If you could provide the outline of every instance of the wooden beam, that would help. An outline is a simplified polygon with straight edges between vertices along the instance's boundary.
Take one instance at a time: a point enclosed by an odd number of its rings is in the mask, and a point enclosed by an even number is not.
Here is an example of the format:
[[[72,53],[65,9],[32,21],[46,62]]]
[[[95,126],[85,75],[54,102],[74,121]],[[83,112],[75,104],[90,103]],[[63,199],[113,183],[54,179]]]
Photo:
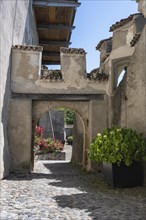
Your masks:
[[[51,6],[56,7],[75,7],[75,8],[80,6],[81,3],[77,2],[79,1],[73,0],[33,0],[33,6],[36,7],[53,7]]]
[[[42,52],[43,58],[44,56],[53,57],[60,57],[60,52],[52,52],[44,51]]]
[[[45,65],[60,65],[60,61],[52,61],[46,60],[42,60],[42,64]]]
[[[72,43],[71,42],[63,41],[49,41],[40,39],[39,42],[40,45],[51,45],[64,46],[68,46]]]
[[[52,101],[86,101],[95,100],[104,101],[104,94],[60,94],[62,93],[54,94],[31,94],[27,93],[29,94],[20,93],[22,94],[18,93],[12,93],[12,98],[19,99],[27,98],[27,99],[43,101],[43,100]],[[56,90],[57,92],[57,89]]]
[[[37,29],[40,30],[67,30],[71,31],[76,27],[74,26],[60,24],[56,25],[52,25],[43,23],[39,23],[37,26]]]

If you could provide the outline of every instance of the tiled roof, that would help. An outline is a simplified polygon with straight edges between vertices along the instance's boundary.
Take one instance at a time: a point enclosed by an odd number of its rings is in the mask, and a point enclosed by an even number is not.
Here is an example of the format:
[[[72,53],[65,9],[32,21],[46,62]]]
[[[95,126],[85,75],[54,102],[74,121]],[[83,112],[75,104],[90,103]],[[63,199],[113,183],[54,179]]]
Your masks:
[[[105,53],[103,57],[101,58],[101,62],[104,62],[110,54],[111,53]]]
[[[113,31],[118,28],[124,25],[130,21],[135,17],[133,16],[139,15],[142,13],[137,13],[135,14],[131,14],[128,18],[122,19],[118,22],[117,22],[111,26],[109,31]]]
[[[43,47],[39,46],[27,45],[16,45],[11,47],[14,49],[23,50],[31,51],[29,50],[35,51],[39,51],[39,52],[43,51]]]
[[[137,33],[136,33],[130,43],[131,48],[132,47],[135,46],[135,45],[138,41],[141,35],[141,32]]]
[[[104,39],[99,42],[96,47],[96,50],[99,50],[103,43],[112,39],[112,37],[109,38],[105,39]]]

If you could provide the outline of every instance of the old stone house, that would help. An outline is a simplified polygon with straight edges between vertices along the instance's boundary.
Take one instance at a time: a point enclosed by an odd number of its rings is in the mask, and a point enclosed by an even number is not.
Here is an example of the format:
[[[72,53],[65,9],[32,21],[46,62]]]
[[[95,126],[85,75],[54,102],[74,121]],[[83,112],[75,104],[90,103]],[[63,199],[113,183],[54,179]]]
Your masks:
[[[138,3],[140,13],[132,15],[111,26],[110,31],[113,31],[113,37],[108,39],[103,40],[95,47],[101,52],[100,61],[100,67],[92,71],[91,75],[88,77],[86,71],[86,52],[82,49],[67,48],[70,43],[70,37],[73,26],[73,21],[75,14],[75,8],[80,5],[76,0],[68,1],[54,1],[43,1],[33,0],[19,1],[15,0],[10,2],[2,0],[0,6],[1,17],[0,21],[1,33],[1,55],[0,59],[1,67],[0,83],[1,87],[0,112],[1,116],[0,133],[0,158],[1,178],[5,177],[11,171],[27,172],[31,170],[33,165],[32,159],[33,131],[35,125],[40,117],[48,111],[60,107],[69,107],[77,113],[75,125],[76,131],[76,147],[73,156],[76,162],[80,163],[85,167],[90,169],[91,165],[87,158],[89,146],[96,133],[102,131],[103,128],[111,126],[113,124],[121,126],[134,128],[146,136],[146,48],[145,35],[146,37],[146,9],[145,0],[139,0]],[[49,70],[42,68],[42,64],[61,64],[61,72],[56,79],[51,80]],[[123,79],[118,86],[117,84],[118,79],[122,71],[126,71]],[[53,16],[46,17],[48,10]]]

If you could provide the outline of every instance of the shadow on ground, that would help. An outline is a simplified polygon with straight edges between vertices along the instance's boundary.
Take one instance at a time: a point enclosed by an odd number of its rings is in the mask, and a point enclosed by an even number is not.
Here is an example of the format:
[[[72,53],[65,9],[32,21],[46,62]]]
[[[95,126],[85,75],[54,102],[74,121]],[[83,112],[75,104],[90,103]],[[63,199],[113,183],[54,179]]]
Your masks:
[[[51,181],[49,184],[56,187],[78,188],[79,189],[85,190],[85,191],[90,188],[90,192],[91,191],[105,192],[112,195],[115,194],[119,194],[122,196],[129,196],[135,198],[139,198],[146,199],[146,184],[142,187],[122,188],[113,188],[105,183],[104,179],[103,174],[99,172],[95,173],[84,171],[80,166],[76,166],[69,162],[61,163],[63,162],[57,163],[46,163],[45,161],[44,165],[46,169],[47,168],[48,172],[47,173],[37,172],[28,173],[22,174],[23,173],[14,174],[12,173],[8,178],[7,176],[7,180],[12,180],[16,181],[27,180],[29,181],[33,179],[51,179],[51,180],[55,179],[55,182]]]
[[[89,216],[93,219],[100,220],[114,220],[121,219],[144,220],[146,215],[144,207],[146,206],[146,187],[138,187],[119,189],[118,188],[114,189],[106,184],[103,179],[102,173],[92,173],[84,171],[79,167],[75,166],[70,163],[46,163],[45,161],[44,166],[48,173],[41,173],[21,174],[13,174],[8,177],[7,180],[14,180],[18,181],[27,180],[29,181],[33,179],[49,179],[48,184],[54,187],[58,187],[66,189],[70,188],[70,193],[69,195],[65,193],[62,195],[58,195],[53,197],[56,201],[59,207],[64,208],[69,208],[74,210],[79,209],[84,212],[87,212]],[[74,193],[74,187],[76,190]]]

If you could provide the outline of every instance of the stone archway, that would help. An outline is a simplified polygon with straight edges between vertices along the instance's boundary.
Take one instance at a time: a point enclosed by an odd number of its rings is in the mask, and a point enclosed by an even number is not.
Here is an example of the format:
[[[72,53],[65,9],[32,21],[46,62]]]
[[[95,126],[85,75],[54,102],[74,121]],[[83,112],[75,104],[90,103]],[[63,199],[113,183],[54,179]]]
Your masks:
[[[83,152],[81,164],[85,167],[87,166],[87,157],[88,147],[90,143],[89,136],[90,138],[89,123],[89,102],[85,101],[56,101],[33,101],[32,106],[32,110],[33,130],[32,134],[34,134],[34,129],[36,124],[40,117],[50,110],[55,109],[62,107],[70,109],[74,111],[78,116],[79,117],[82,124],[83,130]],[[33,153],[32,155],[32,165],[33,163]],[[33,141],[32,143],[33,146]],[[32,139],[33,140],[33,136]]]
[[[17,172],[29,172],[33,169],[32,156],[33,137],[32,134],[36,124],[39,118],[46,112],[52,109],[56,109],[61,107],[73,109],[80,118],[83,128],[83,153],[82,166],[89,170],[91,166],[90,162],[88,158],[88,150],[92,139],[96,136],[97,132],[99,132],[106,127],[106,98],[102,99],[89,99],[85,100],[81,99],[79,95],[78,98],[74,99],[62,100],[56,99],[58,100],[42,101],[41,99],[33,100],[24,98],[23,100],[17,99],[13,99],[9,104],[10,108],[9,115],[9,124],[8,128],[9,140],[11,152],[11,167],[10,171]]]

